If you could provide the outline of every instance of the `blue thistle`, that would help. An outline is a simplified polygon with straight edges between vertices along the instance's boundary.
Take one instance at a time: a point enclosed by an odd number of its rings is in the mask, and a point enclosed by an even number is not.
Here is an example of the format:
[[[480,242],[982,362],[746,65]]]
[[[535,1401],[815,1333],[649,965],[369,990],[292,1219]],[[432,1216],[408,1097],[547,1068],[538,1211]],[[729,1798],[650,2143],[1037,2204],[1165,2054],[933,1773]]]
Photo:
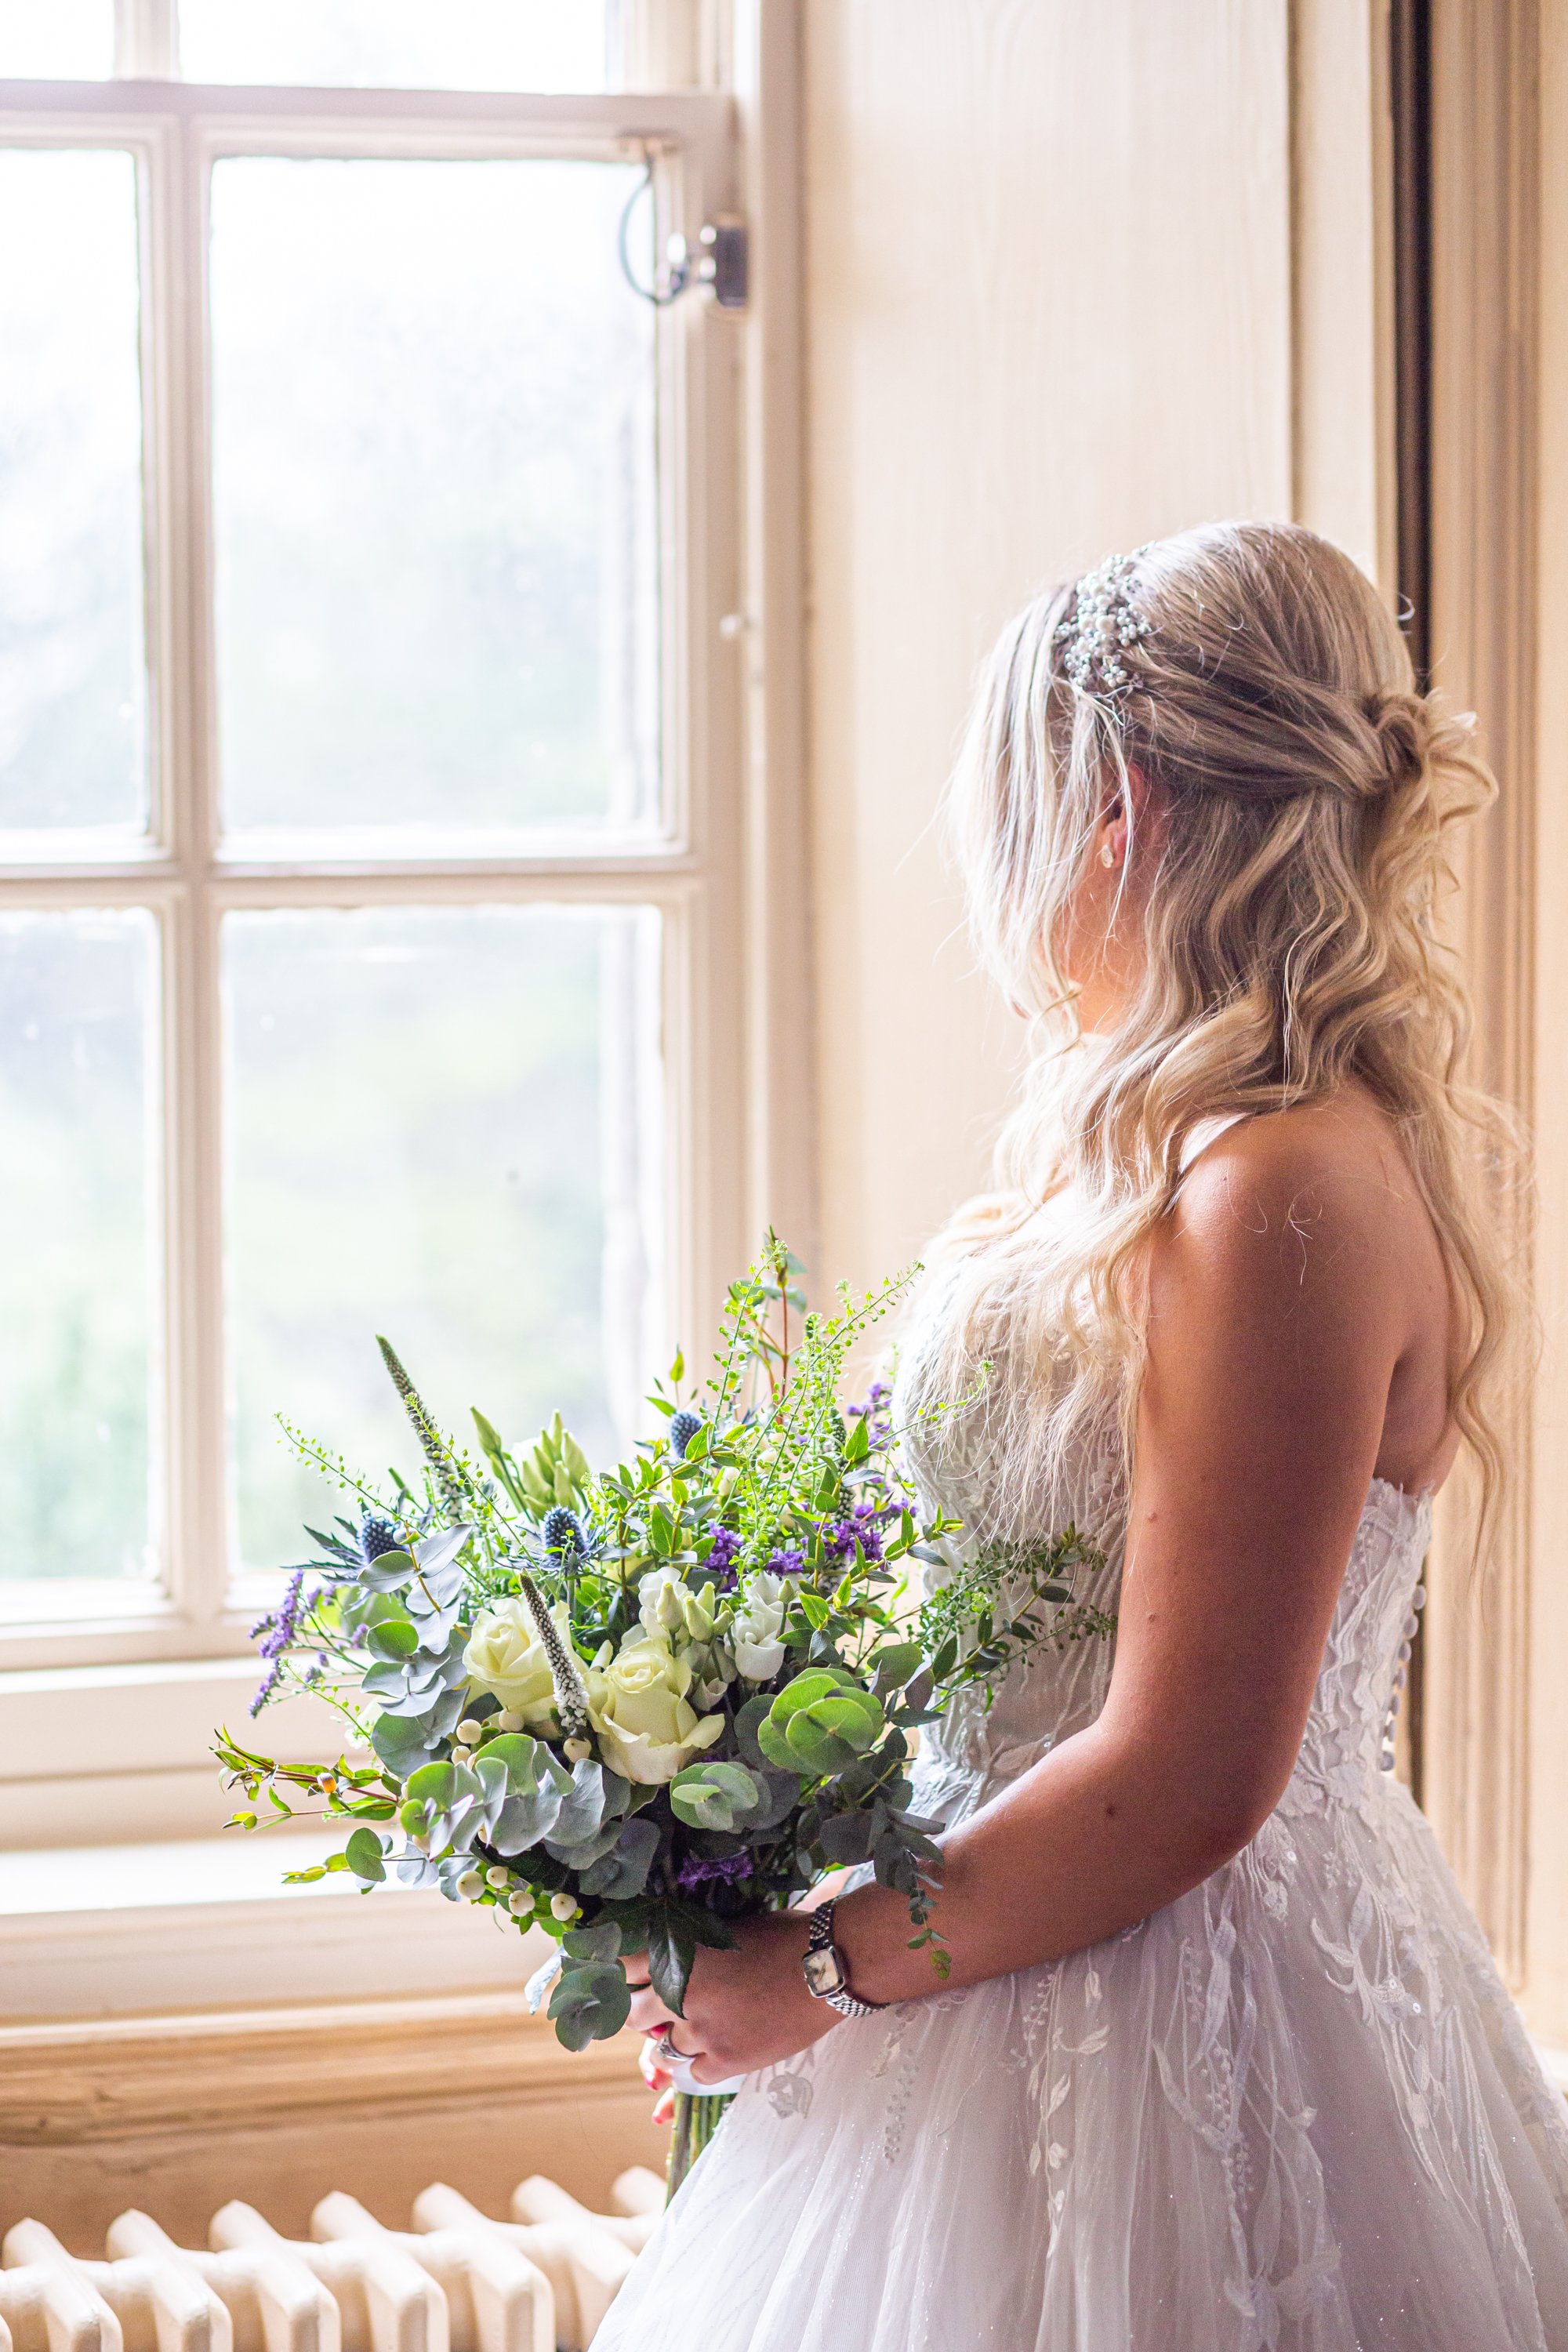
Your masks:
[[[689,1444],[702,1426],[701,1417],[689,1410],[684,1409],[673,1414],[668,1426],[668,1440],[671,1452],[677,1458],[684,1458]]]
[[[362,1558],[366,1567],[371,1566],[377,1559],[401,1548],[400,1539],[392,1523],[380,1516],[366,1514],[358,1531],[358,1541]]]
[[[581,1524],[575,1514],[567,1507],[556,1504],[547,1512],[542,1524],[542,1541],[546,1549],[556,1556],[583,1558],[586,1550],[586,1542]]]

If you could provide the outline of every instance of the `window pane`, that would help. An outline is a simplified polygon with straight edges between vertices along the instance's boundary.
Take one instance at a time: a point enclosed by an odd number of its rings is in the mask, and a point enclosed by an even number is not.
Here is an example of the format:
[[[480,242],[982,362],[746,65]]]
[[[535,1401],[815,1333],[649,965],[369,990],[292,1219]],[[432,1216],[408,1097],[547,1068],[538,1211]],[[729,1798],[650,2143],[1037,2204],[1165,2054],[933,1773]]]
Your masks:
[[[630,167],[575,162],[239,161],[220,162],[214,173],[213,289],[219,687],[226,818],[230,830],[362,827],[497,835],[552,822],[635,818],[649,803],[658,753],[651,313],[625,287],[616,262],[617,215],[639,175]]]
[[[0,915],[0,1229],[8,1238],[0,1264],[0,1591],[9,1580],[146,1574],[149,1570],[149,1408],[153,1351],[153,1076],[150,1037],[155,986],[154,920],[140,910]]]
[[[212,82],[322,84],[338,86],[594,91],[606,88],[607,0],[180,0],[182,68],[187,79]]]
[[[657,1122],[657,918],[641,911],[489,908],[236,913],[225,924],[231,1155],[228,1223],[239,1552],[248,1569],[296,1559],[301,1519],[349,1506],[291,1460],[272,1419],[279,1412],[380,1479],[393,1461],[412,1479],[411,1439],[374,1347],[376,1332],[390,1336],[442,1423],[468,1439],[475,1403],[510,1438],[530,1439],[557,1408],[595,1456],[628,1421],[639,1389],[653,1223],[647,1204]]]
[[[143,624],[137,205],[134,160],[121,152],[0,151],[0,830],[146,825],[146,665]]]
[[[113,72],[114,0],[0,0],[0,79],[106,79]]]

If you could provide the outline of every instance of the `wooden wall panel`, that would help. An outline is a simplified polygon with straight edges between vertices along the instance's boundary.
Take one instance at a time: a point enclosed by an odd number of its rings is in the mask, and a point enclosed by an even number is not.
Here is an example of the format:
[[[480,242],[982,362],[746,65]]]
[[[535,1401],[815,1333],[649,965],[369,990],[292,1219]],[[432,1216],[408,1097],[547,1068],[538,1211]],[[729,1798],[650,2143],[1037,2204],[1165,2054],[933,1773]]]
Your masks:
[[[1011,611],[1039,587],[1110,551],[1204,519],[1289,515],[1293,499],[1288,10],[1280,0],[805,0],[811,736],[824,1277],[869,1278],[910,1255],[979,1180],[1015,1069],[1016,1025],[973,973],[931,823],[978,657]]]
[[[1536,671],[1535,636],[1538,0],[1436,0],[1432,9],[1433,293],[1430,646],[1434,683],[1480,719],[1482,742],[1502,782],[1500,803],[1463,846],[1458,931],[1477,1016],[1471,1066],[1478,1080],[1515,1105],[1528,1124],[1535,1109]],[[1532,1528],[1533,1412],[1526,1403],[1505,1435],[1519,1478],[1481,1575],[1471,1576],[1457,1491],[1440,1511],[1425,1660],[1424,1801],[1507,1974],[1517,1986],[1525,1973],[1527,1930],[1531,1553],[1545,1528]],[[1515,1255],[1528,1271],[1531,1238],[1521,1217]]]
[[[1536,860],[1532,898],[1536,1025],[1533,1076],[1539,1184],[1535,1269],[1544,1359],[1535,1397],[1530,1618],[1527,2000],[1532,2023],[1561,2044],[1568,2045],[1568,1815],[1562,1798],[1568,1780],[1568,1576],[1563,1561],[1568,1519],[1568,672],[1560,650],[1568,639],[1568,7],[1554,0],[1542,10],[1536,465]]]
[[[0,2232],[28,2214],[43,2220],[77,2252],[100,2255],[106,2224],[129,2205],[147,2210],[183,2242],[204,2244],[210,2214],[231,2197],[256,2204],[287,2234],[308,2235],[311,2208],[333,2188],[352,2192],[391,2226],[407,2227],[411,2200],[432,2180],[445,2180],[500,2219],[519,2179],[542,2170],[588,2204],[601,2206],[616,2174],[633,2162],[662,2167],[668,2135],[655,2130],[629,2041],[570,2054],[514,1992],[428,2000],[0,2027]]]

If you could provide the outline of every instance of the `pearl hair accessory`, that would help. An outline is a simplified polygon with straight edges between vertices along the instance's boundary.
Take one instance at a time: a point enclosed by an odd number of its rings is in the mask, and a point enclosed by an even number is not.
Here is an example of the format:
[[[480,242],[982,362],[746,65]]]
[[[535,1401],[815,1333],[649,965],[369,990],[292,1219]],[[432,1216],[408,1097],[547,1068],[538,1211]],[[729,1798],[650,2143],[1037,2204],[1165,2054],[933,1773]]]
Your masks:
[[[1058,626],[1057,636],[1064,650],[1064,667],[1075,688],[1101,700],[1112,701],[1130,688],[1132,680],[1121,654],[1151,635],[1152,625],[1132,604],[1131,585],[1135,570],[1136,556],[1111,556],[1079,581],[1070,612]]]

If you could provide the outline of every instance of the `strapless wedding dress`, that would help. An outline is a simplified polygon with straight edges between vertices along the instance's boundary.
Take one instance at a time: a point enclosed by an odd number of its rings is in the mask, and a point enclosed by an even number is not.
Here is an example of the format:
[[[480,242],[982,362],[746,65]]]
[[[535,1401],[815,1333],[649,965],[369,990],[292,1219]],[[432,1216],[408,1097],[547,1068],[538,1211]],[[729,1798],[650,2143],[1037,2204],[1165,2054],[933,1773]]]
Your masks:
[[[1202,1885],[1111,1940],[1016,1974],[844,2022],[801,2057],[749,2079],[622,2291],[595,2344],[596,2352],[1568,2352],[1568,2107],[1547,2081],[1428,1825],[1392,1770],[1391,1729],[1430,1530],[1427,1501],[1373,1484],[1352,1548],[1300,1758],[1280,1803],[1250,1844]],[[1037,1659],[983,1707],[959,1705],[925,1740],[917,1806],[955,1822],[1097,1715],[1110,1682],[1110,1645],[1088,1642]],[[1070,1494],[1037,1498],[1028,1513],[1041,1531],[1074,1519],[1108,1550],[1104,1575],[1080,1596],[1114,1610],[1126,1509],[1104,1447]],[[985,1500],[962,1478],[943,1498],[968,1516]]]

